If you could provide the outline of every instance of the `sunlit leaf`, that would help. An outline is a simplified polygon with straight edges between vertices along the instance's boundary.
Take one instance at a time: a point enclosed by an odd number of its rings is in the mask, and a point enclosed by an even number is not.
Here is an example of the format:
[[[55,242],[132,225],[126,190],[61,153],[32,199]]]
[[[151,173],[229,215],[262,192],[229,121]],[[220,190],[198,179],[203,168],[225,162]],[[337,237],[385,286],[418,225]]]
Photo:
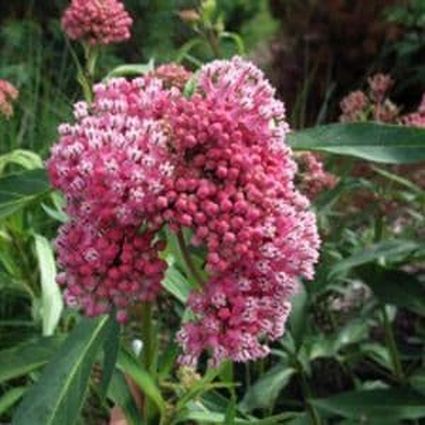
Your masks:
[[[35,248],[40,272],[41,292],[41,312],[44,336],[52,336],[59,321],[63,307],[63,302],[61,293],[56,280],[56,264],[52,248],[50,242],[44,237],[40,235],[35,235]]]
[[[327,152],[343,155],[347,155],[371,161],[395,164],[412,163],[425,160],[425,130],[416,128],[397,125],[386,125],[374,123],[350,123],[348,124],[331,124],[292,132],[288,137],[288,144],[295,150],[309,150]]]

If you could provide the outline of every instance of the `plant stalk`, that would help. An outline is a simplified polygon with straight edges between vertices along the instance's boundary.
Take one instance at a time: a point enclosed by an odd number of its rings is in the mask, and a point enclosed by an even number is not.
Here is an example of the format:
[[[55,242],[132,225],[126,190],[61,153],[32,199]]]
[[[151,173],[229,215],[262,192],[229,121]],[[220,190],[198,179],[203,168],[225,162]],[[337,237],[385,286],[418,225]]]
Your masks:
[[[401,361],[399,352],[397,348],[393,331],[386,309],[385,305],[382,305],[381,310],[383,319],[384,331],[387,344],[391,358],[393,364],[395,376],[401,384],[404,380],[404,374]]]
[[[152,303],[148,302],[142,303],[141,316],[141,326],[143,345],[141,355],[141,363],[145,370],[151,374],[154,363],[154,333],[152,315]],[[152,406],[148,397],[144,396],[142,399],[142,412],[145,424],[150,424],[152,417]]]
[[[198,288],[202,288],[203,286],[203,280],[193,262],[187,247],[185,239],[182,231],[180,229],[177,234],[177,236],[178,244],[185,262],[189,270],[197,284]]]

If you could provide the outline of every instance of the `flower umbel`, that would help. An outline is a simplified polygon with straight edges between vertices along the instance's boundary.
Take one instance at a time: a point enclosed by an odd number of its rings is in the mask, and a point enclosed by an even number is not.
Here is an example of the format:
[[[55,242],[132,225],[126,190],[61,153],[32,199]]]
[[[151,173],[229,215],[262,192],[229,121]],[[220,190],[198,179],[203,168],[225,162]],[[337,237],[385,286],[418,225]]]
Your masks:
[[[274,98],[274,90],[255,66],[237,57],[229,61],[215,61],[200,70],[195,93],[188,99],[180,90],[190,74],[175,66],[163,66],[145,77],[133,80],[115,79],[95,87],[95,98],[91,107],[83,102],[75,104],[76,124],[60,126],[61,141],[53,148],[48,167],[53,185],[65,193],[70,222],[63,227],[57,242],[60,263],[65,269],[59,280],[65,287],[68,301],[81,307],[90,315],[100,314],[115,306],[121,320],[125,320],[127,308],[134,302],[154,300],[166,265],[157,255],[164,245],[158,241],[158,230],[165,225],[175,232],[190,228],[192,235],[191,244],[206,248],[205,269],[208,275],[207,283],[190,295],[189,305],[194,315],[177,336],[183,350],[180,362],[195,368],[199,357],[206,350],[212,354],[212,363],[217,364],[225,359],[244,361],[265,356],[269,351],[267,342],[283,335],[292,295],[300,278],[312,279],[320,245],[314,214],[308,210],[309,200],[296,189],[294,182],[297,166],[285,141],[288,128],[283,104]]]
[[[62,26],[65,32],[71,39],[86,42],[91,45],[105,45],[124,41],[130,38],[130,29],[133,21],[120,0],[72,0],[70,6],[66,9],[62,18]]]
[[[19,92],[12,84],[5,80],[0,80],[0,115],[3,115],[8,120],[13,114],[13,109],[12,102],[19,96]]]

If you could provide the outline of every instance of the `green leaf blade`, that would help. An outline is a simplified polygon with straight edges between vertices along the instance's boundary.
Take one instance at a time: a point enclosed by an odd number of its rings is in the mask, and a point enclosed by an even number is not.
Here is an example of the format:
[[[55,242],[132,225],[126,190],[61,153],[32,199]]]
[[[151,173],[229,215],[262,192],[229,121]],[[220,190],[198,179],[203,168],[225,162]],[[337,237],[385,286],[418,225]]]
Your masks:
[[[412,163],[425,161],[425,130],[416,128],[397,125],[387,125],[375,123],[350,123],[348,124],[331,124],[293,132],[289,134],[287,143],[295,150],[309,150],[326,152],[335,154],[352,156],[374,162],[394,164]]]
[[[76,327],[46,367],[38,381],[31,388],[18,408],[11,425],[74,425],[78,418],[78,414],[84,401],[89,381],[91,370],[96,358],[97,353],[104,339],[109,323],[108,317],[101,317],[97,319],[83,319]]]

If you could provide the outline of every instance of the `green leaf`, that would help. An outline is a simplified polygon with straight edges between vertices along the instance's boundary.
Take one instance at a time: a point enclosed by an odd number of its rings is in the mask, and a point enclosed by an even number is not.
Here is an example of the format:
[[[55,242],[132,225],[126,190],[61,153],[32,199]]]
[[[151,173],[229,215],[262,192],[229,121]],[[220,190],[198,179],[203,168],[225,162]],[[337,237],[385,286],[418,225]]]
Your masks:
[[[306,413],[304,413],[297,416],[291,420],[287,422],[287,425],[311,425],[311,420],[310,416]]]
[[[41,310],[42,320],[43,336],[49,336],[53,335],[55,329],[60,319],[63,306],[62,296],[58,285],[56,282],[56,266],[53,251],[50,242],[44,237],[40,235],[35,235],[35,248],[40,272],[41,288],[42,292],[41,297]]]
[[[371,343],[367,342],[361,345],[361,351],[362,355],[365,355],[370,358],[377,363],[382,367],[390,371],[394,371],[393,362],[392,362],[390,354],[388,350],[385,346],[378,343]]]
[[[196,74],[190,78],[186,84],[183,90],[183,95],[187,98],[191,98],[195,92],[197,88],[198,82],[198,77]]]
[[[225,415],[224,422],[226,425],[235,425],[236,411],[236,404],[234,399],[233,399],[229,401],[226,411]]]
[[[83,319],[71,333],[43,371],[39,379],[30,389],[25,396],[23,401],[18,408],[11,425],[74,425],[78,418],[78,414],[83,404],[87,390],[92,367],[96,359],[97,353],[105,337],[110,321],[106,315],[96,319]]]
[[[25,387],[15,387],[5,393],[0,399],[0,416],[1,416],[5,413],[19,401],[25,392],[27,388]]]
[[[414,276],[406,272],[400,270],[386,269],[377,265],[360,267],[356,272],[372,290],[377,297],[385,304],[391,304],[400,307],[406,308],[420,315],[425,316],[425,292],[423,284]]]
[[[331,124],[294,132],[288,135],[288,144],[295,150],[309,150],[327,152],[343,155],[348,155],[375,162],[397,164],[419,162],[425,160],[425,130],[416,128],[396,125],[386,125],[374,123],[351,123],[349,124]]]
[[[330,211],[333,206],[339,199],[343,195],[348,192],[358,189],[367,187],[370,188],[370,183],[363,180],[357,179],[346,178],[341,180],[335,187],[320,194],[317,199],[314,200],[314,206],[317,211],[322,214]]]
[[[100,386],[100,393],[102,397],[106,396],[108,388],[114,372],[118,356],[119,349],[120,343],[120,326],[115,317],[115,312],[112,312],[110,318],[110,325],[103,346],[103,359],[102,378]]]
[[[310,401],[315,407],[325,412],[360,421],[361,423],[374,425],[378,419],[387,418],[390,420],[417,419],[425,416],[425,397],[415,392],[404,389],[392,389],[383,389],[352,391],[336,395],[326,399],[315,399]]]
[[[129,76],[138,76],[145,75],[154,70],[154,61],[152,58],[148,63],[144,64],[128,64],[119,66],[115,68],[107,75],[105,79],[116,77]]]
[[[29,203],[46,194],[50,188],[46,171],[42,169],[35,169],[17,174],[13,174],[0,178],[0,220],[24,207]]]
[[[5,167],[9,164],[15,164],[29,170],[43,167],[43,162],[39,155],[31,151],[27,150],[20,149],[16,149],[6,154],[0,156],[0,174],[3,174]]]
[[[403,240],[394,240],[386,241],[372,245],[364,249],[337,263],[330,271],[330,277],[334,277],[334,276],[347,271],[355,267],[381,259],[387,260],[406,256],[410,254],[421,247],[421,245],[413,241]]]
[[[301,345],[302,341],[305,336],[306,327],[308,322],[307,320],[308,299],[308,295],[304,285],[302,282],[299,282],[298,287],[298,291],[291,299],[292,308],[291,309],[291,313],[289,317],[289,325],[291,333],[297,348]]]
[[[134,398],[131,393],[127,382],[126,381],[123,373],[117,370],[116,369],[113,373],[112,379],[108,391],[108,396],[116,405],[120,407],[130,425],[143,425],[143,420],[140,413],[139,409],[135,402]]]
[[[190,292],[192,288],[188,281],[185,277],[175,266],[171,265],[167,269],[165,276],[161,283],[164,288],[178,300],[182,303],[185,304],[188,298]]]
[[[289,383],[290,379],[296,371],[286,364],[279,364],[271,369],[257,381],[247,390],[243,399],[239,406],[242,411],[251,411],[258,408],[268,408],[273,406],[281,390]]]
[[[47,363],[60,344],[61,339],[57,338],[39,338],[37,340],[22,344],[6,350],[0,351],[0,383],[22,376],[43,366]]]
[[[215,424],[226,424],[225,419],[225,413],[210,411],[206,410],[205,407],[197,403],[194,408],[189,409],[182,415],[173,422],[174,424],[181,423],[186,424],[190,421],[198,421],[202,423]],[[288,421],[297,415],[293,413],[283,413],[277,415],[271,416],[263,419],[259,419],[252,417],[248,419],[238,418],[239,417],[234,418],[234,425],[271,425],[289,423]]]
[[[421,369],[416,370],[413,375],[410,376],[409,381],[413,388],[422,394],[425,395],[425,368],[421,368]]]
[[[152,376],[145,370],[137,359],[131,354],[121,349],[118,356],[118,368],[131,377],[145,395],[155,403],[161,413],[165,412],[166,405],[161,393]]]

